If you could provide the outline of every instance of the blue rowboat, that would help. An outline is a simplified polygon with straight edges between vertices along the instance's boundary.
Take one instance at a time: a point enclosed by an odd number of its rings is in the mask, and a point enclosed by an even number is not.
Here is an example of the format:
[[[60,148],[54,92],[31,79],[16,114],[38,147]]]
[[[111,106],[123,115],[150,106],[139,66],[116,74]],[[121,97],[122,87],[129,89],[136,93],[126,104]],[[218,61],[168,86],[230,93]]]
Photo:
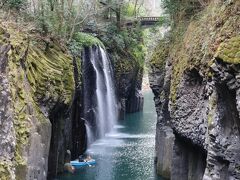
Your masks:
[[[85,166],[94,165],[96,164],[96,161],[94,159],[84,162],[80,162],[77,160],[72,161],[70,162],[72,166],[77,167]]]

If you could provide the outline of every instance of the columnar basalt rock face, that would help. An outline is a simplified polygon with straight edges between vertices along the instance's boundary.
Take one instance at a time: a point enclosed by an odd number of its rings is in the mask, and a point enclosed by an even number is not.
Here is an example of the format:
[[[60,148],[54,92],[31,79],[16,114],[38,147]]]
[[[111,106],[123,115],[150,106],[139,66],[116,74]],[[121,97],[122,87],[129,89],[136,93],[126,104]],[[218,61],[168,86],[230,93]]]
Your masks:
[[[155,101],[158,117],[156,139],[156,152],[157,172],[164,177],[172,179],[193,180],[203,179],[208,180],[240,179],[239,168],[240,155],[239,144],[239,126],[240,122],[239,113],[239,91],[240,85],[239,81],[240,63],[239,55],[240,47],[239,34],[240,30],[239,1],[223,2],[212,0],[208,6],[199,14],[199,19],[192,20],[181,40],[172,45],[170,43],[167,51],[161,46],[159,46],[151,64],[150,83],[152,89],[155,96]]]
[[[205,144],[205,137],[207,130],[207,102],[204,96],[205,91],[204,90],[205,85],[204,84],[203,79],[196,69],[192,69],[191,71],[187,71],[184,75],[179,85],[179,89],[177,97],[175,103],[170,110],[172,119],[171,123],[175,131],[179,133],[183,136],[187,138],[191,137],[192,142],[197,145],[204,147],[208,146]]]
[[[57,144],[57,153],[52,158],[54,163],[56,158],[61,159],[54,164],[58,167],[64,157],[65,148],[70,148],[67,132],[69,129],[66,124],[55,131],[54,127],[61,125],[66,122],[69,116],[68,110],[71,105],[74,88],[73,71],[72,60],[64,49],[60,47],[56,41],[52,39],[42,39],[35,35],[24,32],[19,32],[13,23],[7,28],[0,26],[0,82],[1,86],[0,91],[0,122],[1,126],[0,131],[0,179],[5,180],[17,179],[22,180],[24,179],[29,180],[33,179],[46,180],[48,173],[48,160],[50,147],[51,133],[53,129],[53,136]],[[56,140],[57,131],[62,132],[66,139],[60,137]],[[47,49],[47,44],[50,44]],[[57,112],[61,110],[60,114]]]
[[[81,115],[88,124],[89,128],[90,128],[96,133],[91,135],[93,136],[91,140],[94,141],[98,138],[99,138],[97,130],[98,123],[97,120],[98,117],[96,115],[97,108],[96,85],[97,87],[96,80],[96,73],[94,69],[94,67],[91,61],[91,59],[98,55],[96,46],[92,46],[84,49],[82,59],[82,84],[83,96],[82,100],[83,108],[83,112]],[[98,58],[97,56],[95,60],[99,60],[99,56]],[[87,143],[91,143],[93,142],[89,142]],[[87,135],[90,136],[90,134]]]
[[[135,78],[134,77],[131,81],[132,86],[130,90],[129,95],[127,98],[126,105],[126,112],[128,113],[132,113],[140,111],[144,110],[143,109],[143,103],[144,99],[142,93],[142,83],[143,73],[141,68],[139,67],[136,73]]]
[[[115,77],[115,81],[117,92],[118,100],[120,104],[119,103],[120,113],[120,118],[124,118],[125,113],[131,113],[141,111],[143,108],[143,96],[141,91],[142,89],[142,85],[143,69],[136,63],[134,59],[133,60],[129,54],[128,58],[125,54],[121,57],[115,56],[117,55],[112,55],[111,58],[113,60],[114,64]]]
[[[214,73],[212,89],[212,93],[209,98],[211,103],[209,109],[208,120],[209,126],[208,130],[208,134],[209,145],[208,149],[207,170],[206,168],[204,179],[209,179],[213,178],[218,179],[240,179],[240,173],[239,169],[240,165],[240,156],[239,143],[240,133],[239,128],[240,122],[238,105],[239,93],[239,84],[238,80],[239,72],[239,65],[235,65],[227,63],[225,63],[220,60],[216,60],[212,67]]]
[[[193,180],[197,179],[201,179],[203,176],[206,164],[205,161],[206,157],[206,153],[199,147],[203,147],[203,143],[197,143],[200,142],[194,139],[197,136],[185,135],[188,134],[194,133],[194,126],[200,122],[196,122],[196,124],[187,122],[182,126],[174,125],[173,120],[172,109],[169,109],[169,95],[171,75],[172,69],[171,64],[167,61],[165,68],[165,70],[159,71],[155,69],[151,72],[150,81],[151,87],[155,95],[155,101],[158,118],[156,130],[156,148],[157,172],[165,178],[178,179],[181,177],[181,179],[189,179]],[[190,80],[192,86],[197,82],[198,86],[198,79],[194,78],[194,82]],[[191,108],[196,106],[191,104]],[[194,87],[189,90],[192,92]],[[193,139],[189,140],[191,136]],[[201,77],[199,81],[202,81]],[[177,109],[177,107],[173,107]],[[182,118],[185,116],[181,116]],[[192,74],[196,75],[195,73]]]
[[[11,109],[11,105],[10,86],[6,68],[8,64],[8,53],[11,47],[9,43],[4,45],[0,45],[0,165],[2,177],[6,179],[9,178],[11,179],[15,179],[14,168],[13,166],[9,165],[14,157],[14,151],[16,143],[16,137],[14,127],[13,113]]]

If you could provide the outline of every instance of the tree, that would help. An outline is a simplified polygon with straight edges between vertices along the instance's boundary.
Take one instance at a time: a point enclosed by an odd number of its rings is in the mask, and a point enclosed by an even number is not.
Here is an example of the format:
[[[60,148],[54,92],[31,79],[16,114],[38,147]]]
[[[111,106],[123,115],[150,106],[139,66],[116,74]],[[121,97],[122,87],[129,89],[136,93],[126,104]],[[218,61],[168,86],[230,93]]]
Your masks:
[[[2,0],[1,4],[0,2],[0,7],[4,7],[8,9],[19,11],[27,5],[27,0]]]
[[[143,3],[143,1],[141,0],[131,0],[127,1],[121,0],[110,0],[106,1],[100,1],[100,2],[104,7],[105,5],[106,12],[108,15],[105,14],[105,17],[111,17],[110,19],[114,21],[115,21],[116,25],[120,31],[121,28],[122,22],[122,21],[126,15],[129,16],[133,17],[137,17],[138,15],[139,10]],[[128,9],[132,12],[128,13],[127,13]],[[132,7],[134,8],[132,10],[131,6]],[[129,6],[130,8],[128,8]]]

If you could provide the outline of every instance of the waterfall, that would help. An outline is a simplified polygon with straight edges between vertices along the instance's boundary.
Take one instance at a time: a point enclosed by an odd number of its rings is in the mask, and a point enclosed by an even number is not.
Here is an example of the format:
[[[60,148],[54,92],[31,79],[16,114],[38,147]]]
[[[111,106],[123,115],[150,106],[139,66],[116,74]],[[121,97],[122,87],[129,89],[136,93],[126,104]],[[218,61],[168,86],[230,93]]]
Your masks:
[[[115,87],[113,81],[113,75],[112,66],[107,54],[103,48],[94,46],[94,47],[86,49],[83,57],[83,79],[84,101],[84,115],[85,123],[87,131],[88,144],[91,143],[98,138],[103,138],[106,133],[110,131],[116,123],[117,119],[117,106],[115,94]]]

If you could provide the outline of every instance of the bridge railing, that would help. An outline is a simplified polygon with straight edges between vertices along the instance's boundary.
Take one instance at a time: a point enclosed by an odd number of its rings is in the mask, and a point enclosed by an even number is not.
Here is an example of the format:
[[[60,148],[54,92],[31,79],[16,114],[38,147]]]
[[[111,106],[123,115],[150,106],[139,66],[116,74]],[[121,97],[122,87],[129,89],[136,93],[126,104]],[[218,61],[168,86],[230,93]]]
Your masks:
[[[143,21],[158,21],[160,17],[138,17],[138,20]]]
[[[130,21],[126,21],[124,24],[124,26],[131,26],[138,23],[139,22],[140,22],[142,26],[150,26],[155,24],[159,21],[160,17],[137,17],[137,18]]]

